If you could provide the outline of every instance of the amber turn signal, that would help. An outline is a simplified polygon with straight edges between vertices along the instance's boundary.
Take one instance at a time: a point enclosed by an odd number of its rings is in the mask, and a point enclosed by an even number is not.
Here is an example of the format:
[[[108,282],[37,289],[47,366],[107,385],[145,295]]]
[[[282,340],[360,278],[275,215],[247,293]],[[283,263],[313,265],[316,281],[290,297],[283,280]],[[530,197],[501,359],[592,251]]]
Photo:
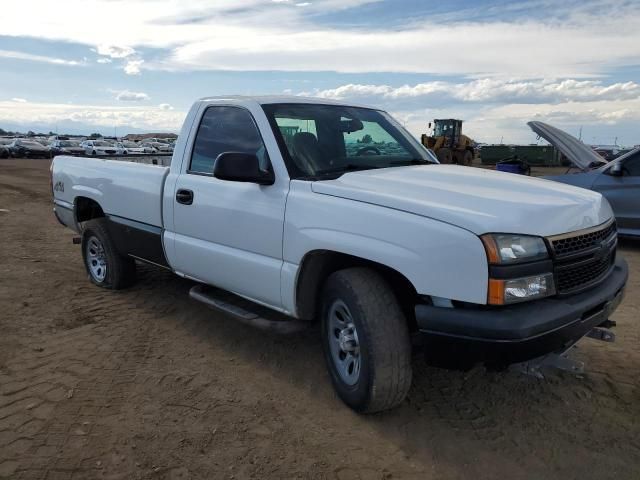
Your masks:
[[[505,301],[504,293],[505,291],[505,280],[495,279],[489,279],[488,290],[488,304],[493,305],[504,305]]]
[[[487,256],[489,264],[497,264],[501,263],[501,260],[496,241],[492,235],[485,235],[481,237]]]

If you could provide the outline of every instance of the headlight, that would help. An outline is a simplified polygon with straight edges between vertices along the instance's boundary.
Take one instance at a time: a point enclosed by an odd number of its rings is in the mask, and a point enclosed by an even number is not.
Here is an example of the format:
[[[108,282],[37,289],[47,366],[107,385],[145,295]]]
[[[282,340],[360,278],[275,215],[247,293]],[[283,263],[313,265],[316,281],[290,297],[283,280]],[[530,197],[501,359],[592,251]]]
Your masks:
[[[554,275],[551,271],[552,267],[549,261],[549,255],[545,242],[541,237],[511,234],[486,234],[481,237],[489,261],[488,303],[492,305],[502,305],[537,299],[555,295]],[[522,267],[518,264],[538,262],[538,263]]]
[[[489,263],[494,264],[510,264],[541,260],[548,258],[548,252],[543,239],[535,236],[504,234],[486,234],[481,237],[483,243],[488,257]]]
[[[547,297],[555,294],[555,287],[552,273],[546,273],[522,278],[510,279],[489,279],[489,286],[488,303],[495,305],[502,305],[537,299]]]

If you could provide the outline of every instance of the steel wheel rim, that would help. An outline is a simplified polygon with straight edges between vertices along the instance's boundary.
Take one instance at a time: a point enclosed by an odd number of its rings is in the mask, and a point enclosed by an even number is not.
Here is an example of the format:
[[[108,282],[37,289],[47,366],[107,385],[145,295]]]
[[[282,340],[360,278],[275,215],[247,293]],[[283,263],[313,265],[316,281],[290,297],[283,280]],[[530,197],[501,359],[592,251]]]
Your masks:
[[[86,246],[86,261],[90,274],[96,281],[101,282],[106,278],[107,270],[107,263],[103,245],[97,237],[93,236],[88,239]]]
[[[335,300],[328,311],[327,333],[331,358],[341,380],[346,384],[351,386],[356,384],[359,378],[361,367],[361,361],[359,341],[357,331],[350,311],[346,304],[340,300]]]

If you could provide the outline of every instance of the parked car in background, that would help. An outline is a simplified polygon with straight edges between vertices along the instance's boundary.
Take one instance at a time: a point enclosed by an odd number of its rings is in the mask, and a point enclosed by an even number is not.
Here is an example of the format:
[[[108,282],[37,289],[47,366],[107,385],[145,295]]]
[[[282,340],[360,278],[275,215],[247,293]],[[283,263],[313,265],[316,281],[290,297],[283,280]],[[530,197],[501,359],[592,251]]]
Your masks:
[[[151,142],[142,142],[141,141],[140,146],[146,150],[146,153],[154,154],[158,153],[158,151],[153,145]]]
[[[161,153],[168,154],[173,153],[174,148],[173,145],[158,142],[154,142],[144,141],[143,146],[147,148],[151,148],[155,149],[155,153]]]
[[[147,138],[142,141],[147,142],[158,143],[167,144],[171,144],[175,143],[175,139],[161,138],[157,138],[153,137],[151,138]]]
[[[0,139],[0,158],[9,158],[11,155],[11,151],[9,146],[13,141],[13,139]]]
[[[11,156],[19,158],[43,158],[50,157],[50,152],[49,148],[36,141],[27,139],[15,139],[9,146],[11,152]]]
[[[79,142],[70,140],[53,140],[49,145],[50,151],[52,156],[64,154],[67,155],[80,155],[85,154],[85,149],[81,147]]]
[[[607,163],[603,163],[594,150],[566,132],[541,122],[528,122],[529,127],[554,146],[572,162],[580,171],[544,178],[596,191],[600,193],[607,199],[613,210],[620,235],[635,236],[640,236],[640,148],[635,149]]]
[[[148,154],[155,153],[155,149],[148,147],[144,147],[142,144],[130,141],[123,141],[121,142],[117,142],[116,145],[118,147],[122,150],[122,154],[126,155],[127,154]]]
[[[103,140],[86,140],[79,145],[83,148],[85,153],[91,155],[112,155],[123,154],[120,148],[115,146],[110,143]]]

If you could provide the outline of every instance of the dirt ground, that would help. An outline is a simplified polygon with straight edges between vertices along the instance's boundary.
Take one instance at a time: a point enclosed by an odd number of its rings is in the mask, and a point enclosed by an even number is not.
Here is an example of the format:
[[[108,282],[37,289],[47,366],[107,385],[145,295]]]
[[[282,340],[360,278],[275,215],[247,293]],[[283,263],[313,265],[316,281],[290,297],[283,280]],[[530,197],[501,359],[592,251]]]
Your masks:
[[[47,161],[0,160],[0,476],[15,479],[215,479],[220,478],[405,479],[639,479],[640,467],[640,243],[623,242],[621,252],[632,266],[626,301],[616,313],[618,342],[611,344],[583,339],[573,356],[586,362],[586,372],[579,376],[555,372],[542,380],[511,372],[488,372],[480,367],[466,373],[428,367],[417,354],[414,363],[414,383],[405,404],[392,412],[371,416],[358,416],[342,405],[333,392],[324,367],[316,328],[293,336],[270,335],[239,324],[188,299],[189,282],[150,267],[140,267],[140,282],[130,290],[115,292],[101,290],[88,282],[72,233],[58,224],[51,211]]]

